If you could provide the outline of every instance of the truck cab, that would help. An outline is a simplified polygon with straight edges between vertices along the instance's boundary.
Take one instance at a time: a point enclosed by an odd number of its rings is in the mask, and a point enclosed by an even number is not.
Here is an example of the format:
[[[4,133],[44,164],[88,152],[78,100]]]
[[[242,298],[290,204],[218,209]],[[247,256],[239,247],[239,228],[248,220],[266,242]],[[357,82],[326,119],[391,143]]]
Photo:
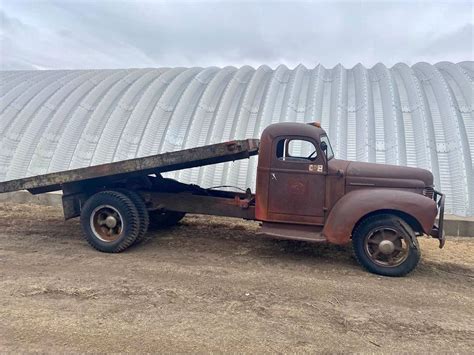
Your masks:
[[[267,127],[263,132],[260,140],[255,201],[255,219],[262,221],[260,234],[272,237],[339,244],[346,244],[352,240],[358,260],[370,271],[385,275],[398,276],[413,270],[419,258],[419,248],[416,237],[425,234],[439,239],[441,248],[445,241],[442,229],[444,209],[444,195],[434,190],[432,173],[424,169],[335,159],[328,136],[319,124],[279,123]],[[439,225],[434,224],[439,213]]]
[[[257,175],[256,198],[256,219],[268,222],[273,222],[297,224],[324,225],[327,210],[326,203],[326,186],[330,168],[333,173],[333,161],[334,155],[328,138],[324,130],[316,126],[291,123],[273,124],[263,131],[260,142]],[[322,151],[322,142],[325,142],[326,149]]]

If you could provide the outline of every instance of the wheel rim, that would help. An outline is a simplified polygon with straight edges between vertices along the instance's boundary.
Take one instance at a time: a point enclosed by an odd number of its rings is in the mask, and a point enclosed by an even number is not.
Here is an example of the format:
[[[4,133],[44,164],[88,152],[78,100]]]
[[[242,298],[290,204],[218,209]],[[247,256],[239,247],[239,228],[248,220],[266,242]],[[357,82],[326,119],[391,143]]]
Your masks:
[[[386,267],[395,267],[400,265],[407,259],[409,252],[409,248],[410,242],[405,234],[395,229],[386,227],[382,227],[373,230],[369,233],[367,238],[365,238],[365,251],[369,257],[375,264]]]
[[[102,205],[95,208],[92,213],[90,219],[90,225],[91,229],[96,237],[101,241],[110,243],[115,241],[119,239],[124,229],[124,222],[122,217],[119,211],[115,208],[109,205]]]

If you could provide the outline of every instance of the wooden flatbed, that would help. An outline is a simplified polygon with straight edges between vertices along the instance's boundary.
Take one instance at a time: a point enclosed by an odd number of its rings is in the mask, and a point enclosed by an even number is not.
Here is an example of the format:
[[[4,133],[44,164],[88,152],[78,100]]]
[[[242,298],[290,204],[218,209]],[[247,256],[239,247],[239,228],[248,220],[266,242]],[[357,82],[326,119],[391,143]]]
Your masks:
[[[226,142],[178,151],[165,153],[156,155],[82,168],[36,176],[2,182],[0,182],[0,193],[11,192],[21,190],[28,190],[32,195],[61,190],[66,186],[83,183],[99,184],[103,182],[109,182],[122,179],[144,176],[195,167],[243,159],[258,154],[259,139],[247,139]]]

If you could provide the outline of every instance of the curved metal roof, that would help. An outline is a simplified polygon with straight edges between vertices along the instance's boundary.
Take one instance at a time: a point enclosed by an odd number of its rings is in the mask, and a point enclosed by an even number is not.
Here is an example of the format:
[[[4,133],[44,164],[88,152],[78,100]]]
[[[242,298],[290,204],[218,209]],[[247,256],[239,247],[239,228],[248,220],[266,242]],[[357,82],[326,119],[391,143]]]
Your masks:
[[[430,169],[434,173],[436,186],[447,194],[447,209],[454,214],[474,215],[474,180],[473,171],[474,137],[473,94],[474,62],[449,63],[443,62],[434,65],[420,63],[410,66],[400,63],[389,69],[381,63],[367,69],[360,64],[349,70],[339,65],[329,70],[320,65],[310,69],[301,65],[292,70],[282,65],[273,70],[269,67],[179,68],[104,70],[10,71],[0,72],[0,181],[93,165],[235,139],[258,137],[264,128],[271,123],[286,121],[305,122],[319,120],[328,132],[338,157],[354,160],[415,166]],[[186,170],[170,174],[175,178],[208,186],[219,185],[255,186],[256,160],[234,162],[232,169],[229,164]]]

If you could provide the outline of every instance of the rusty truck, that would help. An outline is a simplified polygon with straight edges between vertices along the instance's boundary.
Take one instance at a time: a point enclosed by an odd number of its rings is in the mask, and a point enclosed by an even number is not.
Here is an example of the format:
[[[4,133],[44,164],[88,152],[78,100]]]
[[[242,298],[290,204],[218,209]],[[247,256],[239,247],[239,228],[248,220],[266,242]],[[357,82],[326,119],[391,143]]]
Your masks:
[[[440,248],[445,244],[443,225],[445,196],[434,188],[432,173],[424,169],[336,159],[327,134],[318,123],[277,123],[266,127],[259,139],[238,140],[106,164],[8,181],[0,183],[0,193],[22,190],[35,194],[62,190],[62,201],[65,220],[79,217],[85,238],[92,247],[103,252],[118,253],[142,241],[149,227],[162,228],[175,225],[188,213],[242,218],[261,222],[257,235],[311,242],[325,242],[341,245],[352,243],[356,259],[368,271],[385,276],[403,276],[413,270],[420,260],[420,249],[417,237],[424,235],[438,239]],[[162,177],[167,172],[248,158],[258,154],[258,159],[255,194],[249,188],[240,191],[226,187],[206,188]]]

